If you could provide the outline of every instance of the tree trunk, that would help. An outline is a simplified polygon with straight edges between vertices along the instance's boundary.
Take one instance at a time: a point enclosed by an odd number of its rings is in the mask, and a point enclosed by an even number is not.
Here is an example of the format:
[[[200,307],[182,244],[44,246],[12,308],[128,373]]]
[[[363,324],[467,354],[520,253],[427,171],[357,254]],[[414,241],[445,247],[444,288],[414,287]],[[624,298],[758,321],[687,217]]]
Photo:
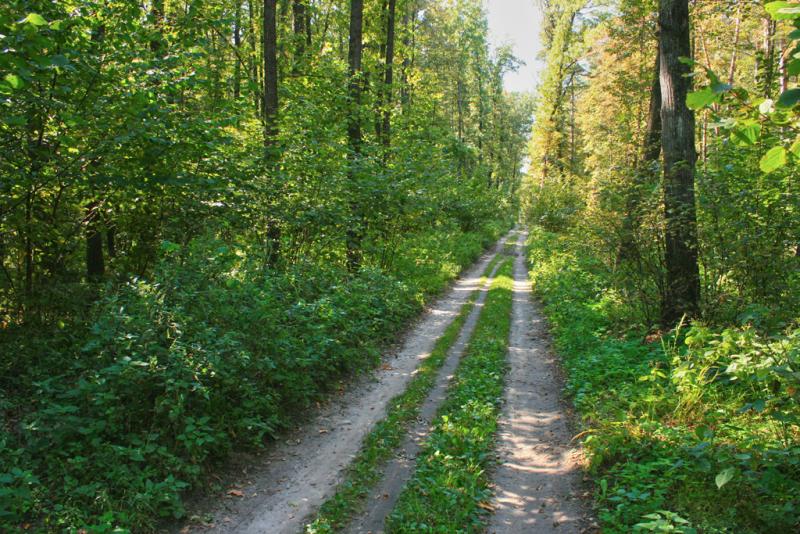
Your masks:
[[[308,35],[306,26],[307,22],[307,11],[306,0],[293,0],[292,8],[293,18],[294,44],[295,45],[294,56],[293,73],[298,74],[302,71],[301,66],[305,61],[306,47],[308,44]]]
[[[241,2],[237,0],[235,9],[234,30],[234,45],[236,52],[233,86],[233,96],[235,100],[239,100],[241,93],[241,20]]]
[[[396,0],[389,0],[388,6],[387,19],[386,48],[384,81],[386,100],[383,112],[382,142],[385,150],[384,158],[388,158],[388,150],[391,144],[391,116],[393,93],[393,69],[395,42],[395,26]]]
[[[637,260],[640,256],[635,240],[635,233],[641,221],[641,206],[643,189],[653,178],[653,168],[661,153],[661,137],[662,133],[661,112],[660,63],[660,58],[657,50],[655,60],[646,128],[642,146],[642,156],[634,171],[633,180],[626,195],[626,202],[625,215],[623,221],[621,241],[617,260]]]
[[[277,42],[276,21],[276,0],[264,0],[263,9],[263,43],[264,65],[264,83],[263,87],[264,97],[263,107],[264,111],[264,144],[267,149],[273,146],[277,132],[278,96]]]
[[[356,168],[359,162],[361,152],[362,138],[360,119],[362,58],[363,46],[363,0],[351,0],[350,9],[348,62],[349,68],[349,81],[348,88],[350,103],[350,111],[348,119],[349,177],[350,181],[354,186],[357,178]],[[348,270],[355,273],[361,265],[361,243],[363,236],[363,216],[358,201],[354,200],[350,204],[353,220],[347,230],[346,257]]]
[[[84,220],[86,227],[86,268],[87,280],[91,282],[101,280],[105,273],[105,268],[103,252],[103,240],[99,222],[100,218],[98,211],[98,203],[92,202],[86,206],[86,215]]]
[[[665,255],[666,277],[661,313],[662,324],[666,327],[675,325],[684,315],[693,316],[699,312],[700,286],[698,262],[696,217],[694,193],[694,175],[696,159],[694,114],[686,105],[686,97],[691,88],[691,68],[679,60],[683,57],[691,57],[690,42],[689,9],[688,0],[660,0],[659,13],[660,39],[660,73],[662,136],[662,147],[664,155],[664,181],[663,186],[665,225]]]

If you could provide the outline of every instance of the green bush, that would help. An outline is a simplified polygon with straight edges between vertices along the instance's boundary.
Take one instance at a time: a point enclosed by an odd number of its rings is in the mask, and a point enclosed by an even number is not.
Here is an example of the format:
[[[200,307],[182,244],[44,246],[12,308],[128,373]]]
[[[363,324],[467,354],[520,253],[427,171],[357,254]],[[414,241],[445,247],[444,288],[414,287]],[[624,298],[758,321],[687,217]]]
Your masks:
[[[0,399],[5,418],[0,435],[0,528],[12,532],[28,522],[31,529],[48,531],[82,527],[99,533],[117,527],[140,531],[153,530],[160,518],[179,517],[184,513],[181,494],[199,481],[208,467],[224,459],[233,448],[258,448],[296,418],[296,414],[336,386],[343,377],[376,365],[381,345],[389,340],[417,313],[430,295],[438,291],[497,237],[500,227],[493,224],[469,235],[455,231],[410,236],[401,246],[395,271],[366,267],[352,277],[338,267],[300,263],[281,272],[266,270],[251,261],[246,249],[211,239],[193,241],[184,246],[165,242],[153,276],[106,287],[82,319],[37,332],[21,328],[4,337],[0,350],[19,351],[20,357],[5,370]],[[402,265],[427,264],[427,270],[402,269]]]

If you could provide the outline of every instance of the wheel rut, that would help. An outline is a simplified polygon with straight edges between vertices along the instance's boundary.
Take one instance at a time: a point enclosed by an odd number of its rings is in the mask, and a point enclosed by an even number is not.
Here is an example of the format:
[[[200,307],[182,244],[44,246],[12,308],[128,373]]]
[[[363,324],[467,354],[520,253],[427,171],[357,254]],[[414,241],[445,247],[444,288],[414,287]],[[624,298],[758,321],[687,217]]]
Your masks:
[[[438,373],[436,382],[422,406],[416,423],[409,429],[406,437],[397,454],[384,468],[381,481],[374,490],[366,512],[355,518],[344,532],[351,534],[379,534],[384,532],[384,522],[393,509],[405,485],[414,473],[417,457],[430,432],[432,424],[439,408],[446,398],[448,387],[475,328],[490,286],[496,272],[502,263],[498,262],[489,274],[485,284],[478,289],[479,293],[474,306],[463,325],[455,342],[449,350],[446,358]]]
[[[488,528],[488,533],[507,534],[531,533],[542,534],[554,533],[567,534],[584,532],[587,515],[582,497],[583,493],[579,451],[571,445],[571,434],[561,397],[561,386],[556,359],[549,346],[545,321],[531,297],[531,287],[524,255],[525,231],[519,231],[515,265],[511,332],[509,347],[509,369],[502,413],[497,436],[497,452],[500,462],[494,473],[495,497],[493,504],[494,512]]]

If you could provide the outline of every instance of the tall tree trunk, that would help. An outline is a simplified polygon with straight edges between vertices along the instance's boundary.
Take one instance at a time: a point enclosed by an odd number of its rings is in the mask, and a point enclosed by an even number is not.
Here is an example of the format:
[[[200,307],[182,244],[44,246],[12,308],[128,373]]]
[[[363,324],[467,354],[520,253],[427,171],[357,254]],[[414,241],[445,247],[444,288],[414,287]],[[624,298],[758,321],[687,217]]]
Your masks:
[[[728,82],[730,85],[734,85],[735,72],[736,68],[741,24],[741,4],[737,3],[737,8],[735,21],[734,40],[732,47],[732,53],[729,67],[728,78]]]
[[[294,54],[293,73],[298,74],[302,71],[301,66],[305,60],[306,48],[308,44],[308,35],[306,26],[308,19],[306,0],[293,0],[292,8],[293,20],[294,42]]]
[[[263,9],[263,43],[264,65],[263,103],[264,115],[264,144],[267,149],[273,146],[277,133],[278,95],[277,41],[276,16],[276,0],[264,0]]]
[[[241,57],[241,1],[237,0],[235,9],[234,28],[234,45],[236,52],[233,86],[233,96],[235,100],[239,100],[241,93],[241,70],[242,66]]]
[[[382,142],[385,150],[384,154],[384,158],[388,158],[388,150],[391,144],[391,115],[393,95],[393,69],[395,46],[395,26],[396,0],[389,0],[388,5],[387,20],[386,45],[384,83],[386,98],[385,106],[383,112]]]
[[[622,232],[619,251],[617,260],[624,260],[637,261],[640,257],[635,238],[636,229],[641,222],[641,208],[643,188],[654,179],[653,168],[661,153],[661,79],[660,81],[661,59],[657,49],[653,75],[653,82],[650,87],[650,105],[647,112],[647,124],[642,145],[641,158],[633,171],[633,181],[628,189],[625,200],[625,215],[622,221]]]
[[[263,25],[264,81],[264,141],[268,171],[271,172],[277,170],[277,155],[276,145],[278,130],[278,79],[277,50],[276,0],[264,0]],[[275,217],[269,216],[267,223],[266,264],[271,267],[275,266],[280,255],[280,246],[281,234],[279,222]]]
[[[686,97],[691,88],[691,68],[679,60],[683,57],[691,57],[690,42],[689,9],[688,0],[660,0],[659,13],[660,39],[660,73],[662,136],[662,147],[664,155],[664,176],[663,187],[665,218],[665,254],[666,276],[661,312],[662,324],[667,327],[675,325],[684,315],[693,316],[699,312],[700,289],[694,185],[694,175],[696,159],[694,114],[686,105]]]
[[[349,77],[348,89],[350,102],[350,111],[348,119],[349,177],[351,182],[355,187],[357,178],[356,168],[359,163],[361,151],[362,139],[361,125],[360,121],[362,57],[363,49],[363,0],[350,0],[349,42],[348,55]],[[354,200],[350,202],[353,220],[347,230],[346,257],[348,270],[355,273],[361,265],[361,243],[363,236],[363,216],[359,202]]]

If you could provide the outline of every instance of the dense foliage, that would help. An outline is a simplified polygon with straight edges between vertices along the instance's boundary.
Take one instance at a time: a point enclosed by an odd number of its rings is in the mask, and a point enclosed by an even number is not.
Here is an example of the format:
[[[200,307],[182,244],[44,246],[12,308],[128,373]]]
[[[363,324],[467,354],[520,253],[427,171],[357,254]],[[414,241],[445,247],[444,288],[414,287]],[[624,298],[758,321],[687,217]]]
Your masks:
[[[532,236],[531,263],[538,293],[543,296],[569,376],[569,390],[585,422],[584,440],[595,477],[600,520],[609,532],[640,530],[691,532],[793,532],[800,524],[800,502],[797,498],[800,435],[797,378],[800,367],[797,331],[800,314],[800,183],[797,178],[800,159],[800,88],[800,7],[792,2],[696,1],[689,6],[691,56],[681,58],[695,84],[684,102],[694,114],[697,155],[693,192],[697,227],[695,240],[686,244],[698,260],[701,288],[699,311],[679,322],[664,322],[663,308],[668,290],[667,188],[662,124],[668,104],[659,90],[665,88],[664,41],[657,14],[674,1],[614,0],[600,4],[568,0],[553,0],[546,4],[545,40],[550,46],[536,110],[530,175],[523,186],[524,216],[540,230]]]
[[[511,223],[530,113],[527,100],[502,92],[502,73],[516,65],[506,50],[489,51],[485,16],[479,1],[403,0],[365,3],[361,32],[355,32],[348,1],[340,0],[59,1],[13,0],[0,5],[0,371],[0,530],[152,530],[161,518],[183,514],[181,494],[234,448],[260,446],[345,376],[375,363],[378,348]],[[362,49],[359,66],[349,60],[356,43]]]

